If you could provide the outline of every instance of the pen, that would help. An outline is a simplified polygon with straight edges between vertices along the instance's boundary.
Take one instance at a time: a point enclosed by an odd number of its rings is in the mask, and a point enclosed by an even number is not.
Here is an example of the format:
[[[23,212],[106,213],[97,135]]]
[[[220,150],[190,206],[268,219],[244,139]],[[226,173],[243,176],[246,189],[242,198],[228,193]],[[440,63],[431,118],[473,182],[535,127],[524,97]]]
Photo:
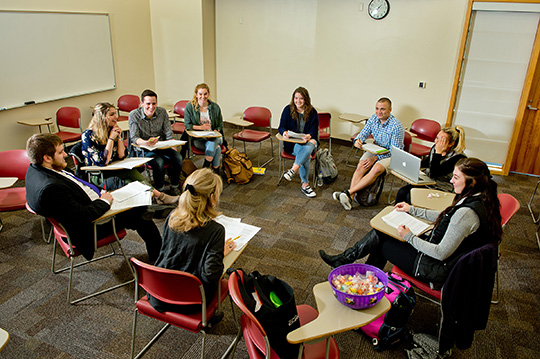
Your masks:
[[[239,238],[240,238],[241,235],[236,236],[238,237],[228,239],[226,242],[227,243],[233,242],[234,241]]]
[[[105,191],[106,193],[107,191],[106,186],[104,181],[103,183],[103,187]]]

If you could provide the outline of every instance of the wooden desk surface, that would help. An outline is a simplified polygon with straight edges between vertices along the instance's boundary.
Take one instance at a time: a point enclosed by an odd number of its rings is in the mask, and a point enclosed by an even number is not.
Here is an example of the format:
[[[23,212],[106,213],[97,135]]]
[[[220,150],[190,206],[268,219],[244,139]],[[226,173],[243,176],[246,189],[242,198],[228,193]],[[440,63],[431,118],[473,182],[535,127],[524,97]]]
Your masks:
[[[367,121],[369,118],[369,116],[367,116],[356,114],[348,113],[344,113],[338,116],[339,119],[354,123],[359,123]]]
[[[122,132],[130,130],[129,129],[129,121],[118,121],[117,124],[121,130]]]
[[[237,115],[239,116],[234,116],[225,120],[224,121],[224,122],[238,126],[245,127],[252,126],[253,124],[252,122],[244,120],[242,115]]]
[[[12,186],[18,179],[17,177],[0,177],[0,188],[7,188]]]
[[[435,185],[436,183],[436,181],[432,180],[419,183],[414,182],[409,179],[408,178],[403,176],[397,172],[393,170],[390,170],[390,173],[400,179],[404,181],[413,186],[424,186]]]
[[[53,124],[53,122],[49,116],[49,118],[39,119],[20,120],[16,122],[19,124],[30,126],[34,126],[51,125]]]
[[[373,307],[361,310],[356,310],[348,307],[340,303],[335,297],[329,282],[326,281],[315,285],[313,291],[319,316],[312,321],[291,332],[287,336],[287,340],[291,343],[296,344],[328,337],[343,332],[358,328],[368,324],[382,315],[390,309],[391,305],[387,298],[383,297],[381,301]]]
[[[413,206],[442,211],[451,205],[454,198],[456,194],[433,189],[425,188],[412,188],[411,191],[411,203]]]
[[[307,142],[306,141],[301,139],[293,138],[285,138],[280,134],[278,133],[277,132],[276,137],[279,141],[295,143],[303,144]]]
[[[223,136],[219,133],[218,132],[214,132],[215,134],[214,135],[202,136],[198,133],[203,131],[191,130],[188,131],[186,130],[189,136],[196,138],[216,138],[221,137]],[[210,132],[208,131],[204,131],[205,132]]]
[[[389,225],[382,220],[382,217],[388,214],[393,210],[394,206],[387,206],[382,210],[374,217],[370,221],[370,226],[375,229],[401,241],[403,241],[399,235],[397,229]],[[428,224],[431,224],[431,222],[415,217],[418,220]],[[432,226],[430,226],[426,231],[432,228]]]

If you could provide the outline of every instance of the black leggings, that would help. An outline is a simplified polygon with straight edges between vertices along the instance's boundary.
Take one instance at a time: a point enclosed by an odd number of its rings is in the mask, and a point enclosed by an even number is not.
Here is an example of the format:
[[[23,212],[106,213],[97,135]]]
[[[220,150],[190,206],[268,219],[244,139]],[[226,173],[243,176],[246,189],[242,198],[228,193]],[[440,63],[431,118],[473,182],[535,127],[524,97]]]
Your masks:
[[[404,272],[412,276],[413,276],[414,266],[415,261],[418,251],[411,245],[405,242],[400,241],[390,236],[378,231],[376,231],[379,238],[379,245],[371,251],[367,260],[366,263],[377,267],[383,269],[387,262],[388,261],[397,266]]]

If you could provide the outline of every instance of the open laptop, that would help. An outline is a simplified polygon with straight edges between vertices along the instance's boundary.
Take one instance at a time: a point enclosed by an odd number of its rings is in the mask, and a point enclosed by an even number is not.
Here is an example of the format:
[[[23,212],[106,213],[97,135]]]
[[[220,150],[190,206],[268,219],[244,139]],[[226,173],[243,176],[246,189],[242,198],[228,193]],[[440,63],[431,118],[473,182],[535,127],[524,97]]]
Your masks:
[[[433,183],[433,180],[426,175],[421,173],[420,169],[421,163],[421,159],[409,153],[394,146],[392,146],[391,154],[391,158],[390,169],[396,172],[400,175],[407,178],[414,184],[420,185],[423,183]]]

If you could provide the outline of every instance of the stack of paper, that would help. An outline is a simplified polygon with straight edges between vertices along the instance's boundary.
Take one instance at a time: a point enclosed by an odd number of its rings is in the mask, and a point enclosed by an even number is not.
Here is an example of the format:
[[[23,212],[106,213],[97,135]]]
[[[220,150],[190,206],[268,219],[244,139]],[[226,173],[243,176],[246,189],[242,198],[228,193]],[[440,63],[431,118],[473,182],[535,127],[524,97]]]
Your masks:
[[[235,251],[239,251],[249,242],[260,229],[260,227],[253,226],[248,224],[242,223],[240,218],[233,218],[221,215],[216,218],[216,222],[222,224],[225,228],[225,235],[226,241],[230,240],[234,240],[236,245],[234,249]]]
[[[287,130],[288,136],[292,138],[303,139],[306,134],[302,133],[297,133],[289,130],[288,132]]]
[[[386,215],[381,218],[387,224],[397,229],[399,225],[404,225],[409,228],[414,235],[417,236],[429,229],[430,225],[423,222],[405,212],[399,212],[395,210]]]
[[[131,208],[141,206],[152,205],[152,192],[150,191],[150,187],[140,182],[135,181],[121,188],[111,192],[111,194],[113,197],[113,201],[111,206],[111,210],[118,210]]]
[[[169,140],[165,141],[159,141],[154,145],[153,146],[147,145],[142,145],[138,146],[141,147],[151,151],[155,149],[160,149],[169,148],[186,144],[187,143],[186,141],[174,140]]]
[[[367,143],[362,145],[362,149],[368,152],[375,154],[382,154],[388,152],[388,149],[385,148],[372,143]]]

